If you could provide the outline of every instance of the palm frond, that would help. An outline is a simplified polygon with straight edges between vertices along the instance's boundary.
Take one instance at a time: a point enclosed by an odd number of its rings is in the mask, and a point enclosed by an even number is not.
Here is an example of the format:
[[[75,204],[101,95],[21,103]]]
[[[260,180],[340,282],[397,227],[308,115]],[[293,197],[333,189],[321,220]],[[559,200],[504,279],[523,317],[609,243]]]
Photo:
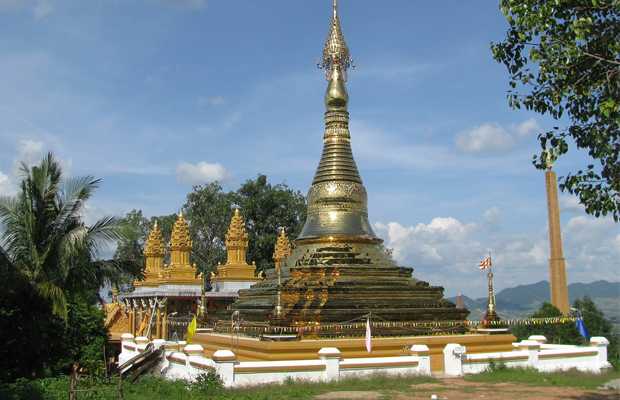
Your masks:
[[[43,298],[48,299],[51,303],[53,312],[61,318],[66,321],[67,313],[67,301],[63,290],[59,287],[49,282],[42,282],[37,285],[38,292]]]
[[[85,211],[85,201],[89,199],[98,187],[99,189],[101,180],[94,179],[91,175],[81,177],[73,178],[67,181],[58,196],[57,201],[59,208],[59,223],[63,224],[66,220],[75,219],[81,219]]]
[[[106,250],[110,244],[113,244],[119,241],[123,238],[123,233],[126,228],[126,223],[124,219],[116,216],[106,216],[93,224],[89,229],[89,240],[93,254],[96,258],[100,255],[102,251]]]

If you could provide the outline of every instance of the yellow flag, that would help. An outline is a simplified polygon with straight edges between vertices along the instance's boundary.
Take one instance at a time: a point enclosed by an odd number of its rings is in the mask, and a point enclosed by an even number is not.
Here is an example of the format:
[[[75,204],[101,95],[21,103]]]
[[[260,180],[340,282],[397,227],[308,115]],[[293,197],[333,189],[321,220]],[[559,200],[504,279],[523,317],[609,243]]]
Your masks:
[[[187,336],[187,344],[190,344],[190,341],[196,331],[197,321],[195,315],[193,319],[191,322],[188,327]]]

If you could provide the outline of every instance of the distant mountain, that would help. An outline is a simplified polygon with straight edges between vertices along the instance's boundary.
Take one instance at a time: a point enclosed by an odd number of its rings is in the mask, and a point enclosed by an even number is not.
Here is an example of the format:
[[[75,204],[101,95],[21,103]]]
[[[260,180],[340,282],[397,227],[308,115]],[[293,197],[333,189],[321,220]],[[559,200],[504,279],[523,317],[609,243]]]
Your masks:
[[[497,308],[500,313],[504,312],[509,315],[522,317],[530,314],[539,308],[543,301],[550,302],[550,283],[544,280],[537,283],[504,289],[495,295]],[[603,280],[587,284],[575,283],[568,285],[569,299],[571,306],[574,301],[588,295],[592,298],[600,309],[604,311],[606,315],[613,318],[615,314],[620,314],[620,282],[610,282]],[[473,299],[462,295],[463,306],[472,312],[470,318],[476,318],[480,313],[486,311],[488,297]],[[457,303],[459,297],[452,297],[447,299]]]

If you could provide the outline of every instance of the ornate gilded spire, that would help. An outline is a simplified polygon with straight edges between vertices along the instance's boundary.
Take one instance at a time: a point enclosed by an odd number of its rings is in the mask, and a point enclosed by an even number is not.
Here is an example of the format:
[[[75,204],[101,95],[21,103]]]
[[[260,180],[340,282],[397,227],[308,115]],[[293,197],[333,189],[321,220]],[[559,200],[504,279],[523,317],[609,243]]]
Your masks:
[[[180,211],[178,219],[175,223],[171,235],[171,239],[168,246],[171,250],[181,249],[186,250],[190,250],[193,248],[193,244],[190,238],[189,227],[187,222],[183,218],[183,213]]]
[[[380,241],[374,232],[368,220],[367,201],[367,193],[364,187],[352,153],[349,125],[348,103],[349,99],[345,84],[347,78],[346,72],[351,62],[348,49],[341,31],[336,2],[334,0],[334,10],[329,33],[324,49],[321,67],[326,68],[326,77],[329,83],[325,95],[325,127],[323,152],[310,189],[308,193],[308,211],[306,223],[297,241],[310,240],[341,240],[356,242]]]
[[[493,274],[490,268],[487,275],[489,284],[489,293],[488,304],[485,316],[485,321],[494,322],[501,321],[497,313],[494,293],[493,282]]]
[[[290,242],[288,238],[285,234],[285,229],[281,229],[281,234],[278,238],[275,247],[275,251],[273,255],[273,261],[279,262],[285,260],[287,256],[291,254],[291,246]]]
[[[190,235],[188,222],[184,221],[182,212],[180,212],[177,220],[174,225],[171,235],[171,239],[168,245],[170,252],[170,264],[166,266],[159,274],[158,285],[202,285],[202,277],[196,277],[196,264],[190,264],[190,252],[193,247],[193,243],[190,239]]]
[[[161,231],[158,229],[157,222],[155,222],[152,230],[147,239],[145,248],[143,252],[145,259],[144,280],[140,281],[135,280],[134,284],[136,287],[145,286],[157,286],[158,275],[163,267],[163,259],[165,255],[165,251],[163,239]]]
[[[334,0],[333,7],[333,14],[328,35],[324,47],[322,58],[317,64],[319,68],[325,68],[325,77],[327,81],[331,80],[334,65],[340,66],[341,78],[343,81],[347,81],[347,71],[350,66],[356,67],[350,55],[349,50],[342,33],[337,8],[337,1]]]
[[[145,248],[143,253],[146,257],[155,256],[155,257],[159,256],[163,257],[165,254],[164,244],[162,234],[160,230],[158,229],[157,222],[155,222],[153,228],[148,237]]]
[[[243,219],[239,212],[238,208],[236,208],[235,213],[232,219],[227,233],[225,237],[227,242],[225,243],[227,248],[234,246],[241,246],[247,249],[248,245],[248,236],[244,226]]]
[[[254,276],[256,268],[254,261],[251,266],[246,262],[248,245],[248,235],[245,228],[242,216],[236,208],[226,235],[225,245],[227,250],[227,261],[225,265],[218,264],[217,269],[218,273],[218,277],[212,277],[212,282],[238,281],[255,282],[263,280],[261,276]]]

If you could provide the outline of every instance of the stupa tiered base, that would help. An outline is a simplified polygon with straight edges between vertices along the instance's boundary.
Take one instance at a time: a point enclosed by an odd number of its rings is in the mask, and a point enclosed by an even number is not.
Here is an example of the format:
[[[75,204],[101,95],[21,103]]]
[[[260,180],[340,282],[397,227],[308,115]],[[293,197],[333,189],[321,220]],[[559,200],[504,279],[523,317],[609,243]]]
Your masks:
[[[282,268],[279,286],[277,271],[268,271],[267,280],[239,292],[239,300],[219,316],[227,325],[233,311],[239,311],[239,317],[246,324],[280,327],[314,327],[318,329],[299,329],[300,337],[325,337],[364,336],[366,316],[371,315],[371,321],[379,323],[373,330],[373,336],[405,336],[440,333],[463,333],[469,330],[464,322],[469,313],[467,309],[457,309],[455,304],[443,298],[443,289],[411,277],[413,269],[408,267],[397,267],[377,244],[371,243],[308,243],[297,246]],[[281,313],[275,311],[279,301],[281,305]]]

